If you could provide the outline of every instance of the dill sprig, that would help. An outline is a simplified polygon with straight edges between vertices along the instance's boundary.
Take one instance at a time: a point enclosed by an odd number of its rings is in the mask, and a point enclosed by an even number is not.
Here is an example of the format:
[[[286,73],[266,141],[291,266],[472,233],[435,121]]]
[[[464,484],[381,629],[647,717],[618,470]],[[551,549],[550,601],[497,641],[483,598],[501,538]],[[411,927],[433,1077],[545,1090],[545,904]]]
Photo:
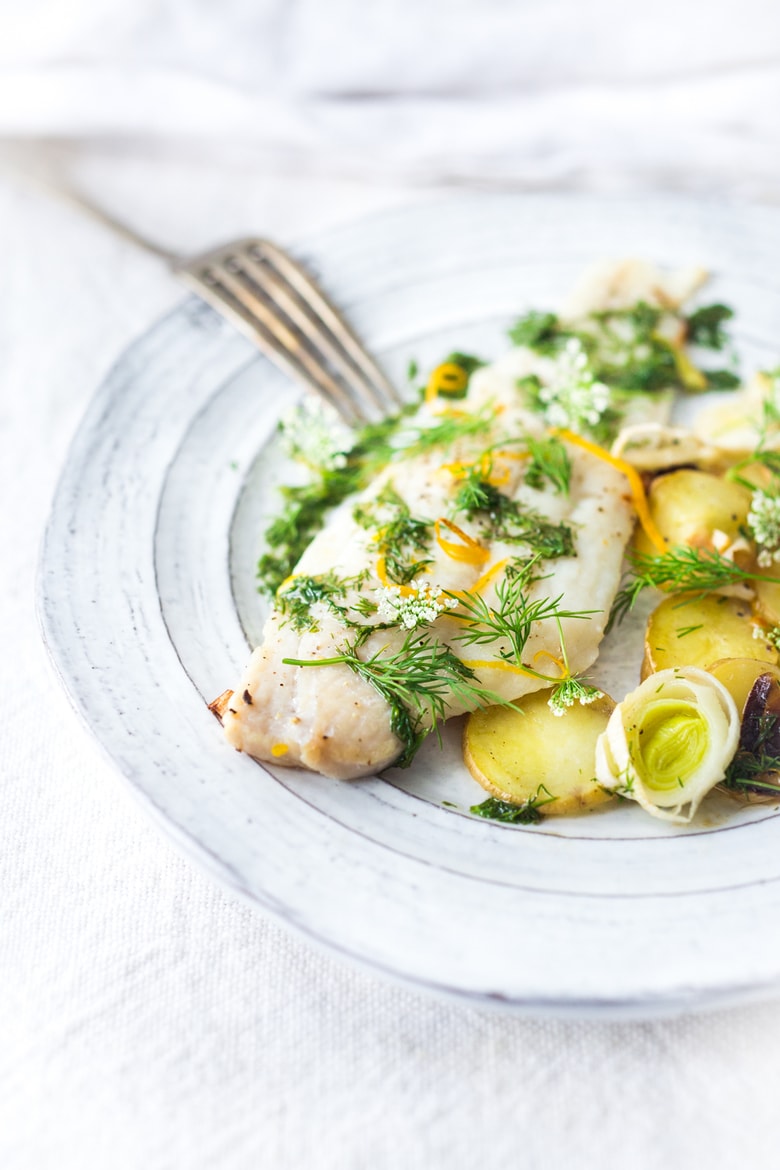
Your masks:
[[[575,555],[573,535],[568,525],[551,523],[534,511],[503,493],[490,481],[491,468],[481,460],[469,468],[453,499],[452,514],[462,513],[470,520],[476,519],[480,522],[483,537],[515,544],[527,544],[533,554],[549,559]]]
[[[760,486],[754,483],[741,474],[744,469],[759,464],[766,468],[774,478],[780,478],[780,452],[767,447],[767,443],[776,438],[780,421],[780,410],[771,398],[765,398],[762,404],[762,417],[758,430],[759,438],[755,450],[748,456],[734,463],[725,473],[725,477],[739,484],[752,492],[760,490]]]
[[[400,446],[404,458],[411,458],[428,452],[439,447],[449,447],[461,439],[486,434],[496,422],[495,407],[490,403],[486,403],[480,410],[473,412],[459,412],[443,416],[434,424],[411,431]]]
[[[563,495],[569,495],[571,472],[571,461],[563,443],[557,437],[541,438],[537,439],[529,436],[526,441],[531,460],[525,475],[525,481],[528,486],[537,489],[542,488],[546,479],[556,492]]]
[[[714,350],[722,350],[729,339],[722,326],[734,314],[725,305],[704,306],[687,318],[661,307],[639,301],[630,307],[592,312],[572,326],[551,313],[531,312],[517,322],[508,334],[516,345],[526,346],[545,356],[557,356],[571,339],[576,339],[587,353],[594,378],[614,389],[627,392],[657,392],[666,388],[689,389],[677,350],[662,334],[662,323],[672,315],[685,327],[689,343]],[[731,388],[739,384],[738,376],[729,369],[701,370],[709,389]]]
[[[349,609],[353,609],[363,616],[376,611],[376,604],[363,597],[358,597],[351,606],[342,605],[338,602],[345,600],[349,590],[359,590],[369,574],[366,570],[352,577],[340,578],[332,570],[320,575],[296,575],[278,591],[275,600],[275,607],[282,619],[281,624],[289,624],[298,632],[316,632],[319,628],[317,619],[312,612],[312,607],[319,602],[324,602],[339,618],[345,625],[353,627],[364,625],[349,616]]]
[[[685,319],[687,334],[687,339],[689,343],[717,350],[723,350],[729,339],[723,327],[725,322],[733,318],[734,314],[731,308],[719,303],[715,303],[697,309]]]
[[[544,785],[540,784],[535,793],[519,804],[514,804],[510,802],[491,797],[479,804],[470,807],[470,812],[475,815],[503,823],[518,824],[538,824],[543,818],[542,807],[559,799],[550,793]]]
[[[338,654],[327,658],[304,660],[288,658],[283,659],[284,664],[305,667],[345,664],[378,691],[391,708],[391,729],[404,746],[395,766],[408,767],[429,731],[439,732],[439,721],[445,719],[449,698],[468,708],[493,704],[510,705],[503,696],[479,684],[474,671],[458,658],[450,648],[429,637],[411,631],[397,651],[388,655],[385,647],[366,659],[361,658],[358,651],[363,639],[359,635]]]
[[[283,510],[275,517],[265,531],[265,541],[270,549],[259,558],[257,569],[260,591],[273,597],[281,584],[291,573],[301,556],[323,524],[327,513],[363,485],[363,466],[359,463],[352,463],[345,468],[321,469],[309,484],[281,487],[281,493],[285,502]]]
[[[366,425],[356,433],[353,445],[343,453],[337,465],[313,466],[306,462],[311,478],[306,484],[281,487],[280,491],[285,504],[281,511],[271,522],[264,533],[268,551],[259,558],[257,569],[260,591],[272,597],[290,574],[305,550],[322,527],[329,512],[349,496],[365,487],[378,472],[394,458],[397,448],[393,441],[406,417],[417,409],[417,403],[410,403],[399,412],[376,423]]]
[[[616,596],[606,628],[607,633],[632,610],[640,595],[648,588],[655,588],[674,593],[711,593],[732,585],[744,583],[760,579],[780,583],[780,579],[741,569],[738,565],[713,549],[678,546],[658,556],[635,553],[630,556],[633,578]]]
[[[568,618],[585,619],[597,611],[573,611],[561,609],[563,594],[550,598],[529,599],[526,594],[531,585],[546,578],[535,575],[538,562],[542,558],[538,555],[524,565],[515,565],[513,571],[505,575],[496,588],[497,606],[490,605],[482,595],[477,593],[463,592],[448,594],[459,602],[459,608],[450,612],[448,616],[463,621],[465,626],[455,639],[465,645],[485,645],[501,640],[508,644],[499,649],[499,658],[522,666],[522,657],[534,623],[542,621]],[[560,681],[523,667],[536,677],[552,682]]]
[[[289,624],[297,633],[306,630],[316,632],[318,628],[317,619],[312,615],[311,608],[314,604],[323,601],[334,607],[341,615],[341,609],[335,605],[335,598],[345,598],[347,589],[346,579],[340,579],[332,572],[317,576],[300,575],[293,577],[288,586],[278,591],[275,600],[275,606],[282,619],[282,624]]]
[[[761,793],[780,795],[780,757],[761,752],[757,753],[739,750],[728,767],[721,787],[734,791]],[[763,777],[773,772],[778,778],[776,782],[769,781]]]
[[[407,585],[432,562],[431,558],[420,555],[429,550],[434,526],[432,521],[413,516],[408,505],[391,485],[386,485],[373,501],[357,505],[353,511],[353,518],[363,527],[376,530],[374,540],[378,555],[384,558],[386,574],[389,580],[400,585]]]
[[[780,757],[767,750],[769,739],[775,740],[777,716],[771,712],[764,711],[759,718],[755,743],[751,749],[740,747],[726,770],[727,771],[721,786],[729,790],[762,794],[780,795]],[[769,780],[764,777],[771,774],[778,776],[776,781]]]

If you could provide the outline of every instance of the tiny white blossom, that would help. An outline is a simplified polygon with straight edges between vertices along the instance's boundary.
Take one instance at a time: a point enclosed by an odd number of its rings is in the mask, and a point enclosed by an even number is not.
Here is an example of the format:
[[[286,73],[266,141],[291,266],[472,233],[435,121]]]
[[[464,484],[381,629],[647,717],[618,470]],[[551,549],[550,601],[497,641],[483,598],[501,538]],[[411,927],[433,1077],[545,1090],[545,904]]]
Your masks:
[[[426,583],[414,588],[407,594],[403,596],[399,586],[383,587],[377,610],[377,616],[383,621],[401,625],[409,631],[431,623],[444,611],[455,607],[458,603],[455,599],[447,597],[442,599],[442,591],[440,587]]]
[[[606,385],[596,380],[588,361],[588,357],[579,339],[570,337],[556,361],[551,379],[539,392],[539,400],[544,407],[544,416],[550,426],[567,428],[578,431],[595,428],[611,403],[610,391]]]
[[[571,677],[564,680],[555,687],[548,701],[548,706],[554,716],[559,717],[563,716],[566,710],[578,702],[582,705],[587,705],[603,697],[603,692],[575,678]]]
[[[756,542],[759,546],[758,563],[760,567],[769,567],[775,562],[780,562],[780,498],[757,489],[753,494],[747,521]]]
[[[766,642],[775,647],[775,649],[780,649],[780,626],[775,626],[768,629],[758,625],[753,625],[753,638],[759,640]]]
[[[300,405],[287,412],[281,421],[283,443],[286,455],[302,461],[313,467],[331,470],[343,468],[347,461],[345,451],[351,444],[349,434],[332,411],[319,401],[307,396],[302,401]]]

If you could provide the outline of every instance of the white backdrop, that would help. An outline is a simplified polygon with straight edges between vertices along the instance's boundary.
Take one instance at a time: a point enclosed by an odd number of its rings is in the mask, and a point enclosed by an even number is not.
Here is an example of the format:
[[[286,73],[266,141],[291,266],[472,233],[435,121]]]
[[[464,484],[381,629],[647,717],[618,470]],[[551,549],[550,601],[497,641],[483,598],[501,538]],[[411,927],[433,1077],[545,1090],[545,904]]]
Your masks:
[[[182,295],[160,266],[4,169],[0,174],[0,581],[0,675],[4,716],[0,727],[0,1165],[9,1170],[142,1170],[270,1167],[293,1170],[566,1168],[777,1167],[775,1118],[780,1084],[780,1004],[645,1024],[522,1021],[429,1000],[339,965],[224,893],[176,853],[134,807],[50,680],[35,626],[32,598],[37,543],[67,442],[94,387],[123,347]],[[185,251],[242,232],[262,232],[282,240],[453,185],[580,186],[606,190],[668,188],[776,201],[780,195],[780,9],[758,0],[655,4],[438,0],[338,0],[96,3],[85,0],[0,3],[0,135],[18,140],[0,158],[19,160],[20,142],[151,234]]]

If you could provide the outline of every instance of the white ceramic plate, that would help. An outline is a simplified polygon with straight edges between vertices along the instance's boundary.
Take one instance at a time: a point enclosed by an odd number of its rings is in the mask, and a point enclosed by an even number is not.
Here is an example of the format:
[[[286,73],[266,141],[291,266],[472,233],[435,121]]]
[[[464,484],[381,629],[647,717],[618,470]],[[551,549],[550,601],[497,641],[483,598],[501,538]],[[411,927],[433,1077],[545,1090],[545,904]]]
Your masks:
[[[94,399],[68,456],[43,547],[39,597],[43,631],[56,667],[79,712],[137,794],[196,859],[314,941],[419,987],[535,1013],[655,1014],[769,994],[780,986],[780,823],[776,808],[724,809],[716,804],[690,831],[668,828],[629,806],[528,828],[499,825],[468,816],[467,807],[485,796],[462,769],[457,726],[447,730],[443,751],[428,743],[411,770],[351,784],[258,764],[228,748],[206,702],[235,682],[265,613],[253,579],[263,526],[284,468],[274,442],[275,422],[298,392],[210,309],[189,299],[125,353]],[[608,201],[559,196],[461,199],[409,209],[336,231],[299,251],[392,375],[401,381],[411,356],[425,369],[454,347],[496,357],[506,348],[504,327],[529,306],[555,306],[586,264],[605,256],[639,255],[667,265],[703,263],[715,274],[706,297],[726,300],[738,310],[736,337],[748,365],[776,363],[780,350],[780,217],[771,211],[672,201]],[[639,668],[637,637],[621,633],[605,654],[604,677]]]

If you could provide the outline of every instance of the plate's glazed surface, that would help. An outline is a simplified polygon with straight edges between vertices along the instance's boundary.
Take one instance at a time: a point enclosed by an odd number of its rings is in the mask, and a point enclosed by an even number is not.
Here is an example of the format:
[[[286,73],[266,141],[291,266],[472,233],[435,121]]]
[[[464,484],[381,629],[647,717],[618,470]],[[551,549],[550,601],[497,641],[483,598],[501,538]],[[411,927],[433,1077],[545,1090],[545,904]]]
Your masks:
[[[264,608],[253,581],[262,530],[285,466],[273,439],[279,414],[299,393],[206,307],[189,300],[126,352],[93,401],[68,457],[43,547],[39,600],[43,629],[55,665],[77,708],[125,778],[191,854],[252,899],[327,947],[415,985],[531,1012],[646,1015],[734,1001],[780,989],[780,821],[777,809],[711,802],[688,831],[668,827],[627,806],[528,828],[497,825],[467,816],[467,807],[485,795],[462,769],[457,725],[423,749],[411,770],[348,785],[297,771],[264,767],[228,749],[205,703],[232,684],[262,626]],[[640,255],[665,265],[704,264],[714,273],[706,297],[726,301],[738,311],[734,332],[746,367],[776,364],[780,351],[780,215],[675,201],[630,202],[551,197],[466,199],[415,208],[344,228],[299,251],[399,383],[412,356],[425,369],[454,347],[494,358],[506,348],[504,327],[527,307],[554,307],[587,264],[605,256]],[[637,678],[641,641],[639,624],[611,639],[598,676],[616,697]]]

